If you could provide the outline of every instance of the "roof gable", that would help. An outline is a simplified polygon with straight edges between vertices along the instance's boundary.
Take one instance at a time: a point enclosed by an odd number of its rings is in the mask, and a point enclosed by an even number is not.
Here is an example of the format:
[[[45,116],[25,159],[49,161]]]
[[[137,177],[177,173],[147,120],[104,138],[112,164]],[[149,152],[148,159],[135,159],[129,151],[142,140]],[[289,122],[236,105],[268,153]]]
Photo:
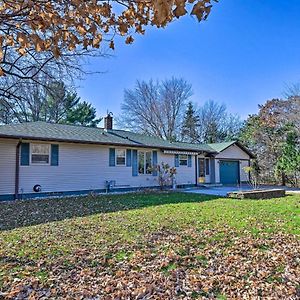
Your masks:
[[[207,145],[209,146],[217,152],[219,153],[222,152],[231,146],[234,145],[238,146],[239,148],[247,154],[248,154],[251,159],[255,158],[254,154],[244,146],[244,145],[237,141],[228,141],[230,142],[216,143],[212,143]]]

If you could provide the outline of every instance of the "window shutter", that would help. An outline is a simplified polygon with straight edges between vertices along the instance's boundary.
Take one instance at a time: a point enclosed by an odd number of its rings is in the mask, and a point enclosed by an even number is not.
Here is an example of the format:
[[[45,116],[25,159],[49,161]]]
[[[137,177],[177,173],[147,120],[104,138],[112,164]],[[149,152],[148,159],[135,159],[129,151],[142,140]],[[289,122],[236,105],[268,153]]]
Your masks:
[[[132,163],[132,153],[131,149],[127,149],[126,152],[126,165],[127,167],[131,167]]]
[[[192,156],[190,155],[188,155],[188,167],[192,167]]]
[[[113,148],[109,148],[109,165],[110,167],[115,166],[115,149]]]
[[[59,164],[59,145],[53,144],[51,146],[51,166],[58,166]]]
[[[175,154],[175,164],[174,162],[175,167],[179,167],[179,155],[177,154]]]
[[[132,150],[132,176],[138,176],[138,165],[137,150]]]
[[[21,166],[29,166],[30,160],[30,144],[28,143],[22,143],[21,146]]]
[[[157,151],[153,151],[153,162],[152,164],[153,170],[152,174],[153,176],[157,176],[158,173],[156,167],[157,169],[158,159]]]
[[[210,173],[210,160],[209,159],[205,159],[206,163],[206,175],[209,175]]]

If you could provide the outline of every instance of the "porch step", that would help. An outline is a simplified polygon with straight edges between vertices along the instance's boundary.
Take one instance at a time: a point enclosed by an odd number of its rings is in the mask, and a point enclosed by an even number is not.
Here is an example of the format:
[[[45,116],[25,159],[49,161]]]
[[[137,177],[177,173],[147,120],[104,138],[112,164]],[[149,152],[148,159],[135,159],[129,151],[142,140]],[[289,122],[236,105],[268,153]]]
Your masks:
[[[211,188],[214,187],[221,187],[224,185],[222,184],[218,183],[220,184],[198,184],[199,187]]]

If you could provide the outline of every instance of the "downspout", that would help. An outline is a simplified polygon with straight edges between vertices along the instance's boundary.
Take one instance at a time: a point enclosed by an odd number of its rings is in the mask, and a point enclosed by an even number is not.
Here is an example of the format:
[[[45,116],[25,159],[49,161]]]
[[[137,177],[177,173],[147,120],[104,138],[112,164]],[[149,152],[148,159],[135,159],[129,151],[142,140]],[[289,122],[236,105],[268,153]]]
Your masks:
[[[14,198],[16,201],[19,197],[19,184],[20,166],[20,147],[22,143],[22,142],[20,139],[16,147],[16,157],[15,174],[15,193]]]
[[[251,170],[250,172],[251,162],[249,158],[248,163],[249,170],[248,173],[248,179],[250,183],[251,181]]]
[[[198,155],[195,155],[195,177],[196,183],[195,183],[197,187],[198,183]]]

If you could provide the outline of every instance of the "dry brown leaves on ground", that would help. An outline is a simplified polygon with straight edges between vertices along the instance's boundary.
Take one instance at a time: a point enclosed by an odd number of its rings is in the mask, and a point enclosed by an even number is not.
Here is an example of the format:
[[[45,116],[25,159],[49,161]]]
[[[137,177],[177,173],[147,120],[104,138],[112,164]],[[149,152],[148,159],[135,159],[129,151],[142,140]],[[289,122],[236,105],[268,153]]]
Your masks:
[[[7,299],[114,299],[300,299],[300,241],[293,235],[282,234],[262,235],[255,237],[244,231],[242,235],[229,229],[224,229],[218,232],[211,230],[204,231],[188,230],[179,234],[165,230],[154,233],[146,237],[146,243],[131,245],[116,245],[110,249],[110,253],[100,253],[95,249],[78,249],[68,257],[61,257],[50,262],[43,260],[28,264],[28,274],[33,274],[33,270],[45,274],[44,278],[33,276],[28,276],[14,281],[10,278],[5,279],[2,291],[2,298]],[[17,266],[20,262],[6,259],[6,264],[10,264],[11,268]]]

